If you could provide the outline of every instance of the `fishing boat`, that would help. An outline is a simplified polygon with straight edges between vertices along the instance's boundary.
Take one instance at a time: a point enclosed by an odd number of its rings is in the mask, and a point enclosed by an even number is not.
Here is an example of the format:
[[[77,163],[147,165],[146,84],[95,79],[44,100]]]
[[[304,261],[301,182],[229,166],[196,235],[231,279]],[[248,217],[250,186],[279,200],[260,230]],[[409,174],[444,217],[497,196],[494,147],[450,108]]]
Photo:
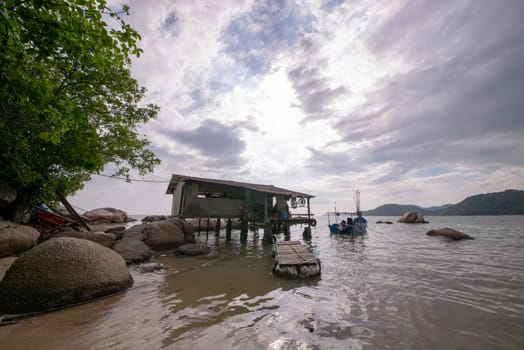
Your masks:
[[[337,211],[335,202],[335,212],[327,212],[328,218],[328,226],[331,234],[363,234],[367,232],[367,221],[360,210],[360,193],[357,189],[354,193],[354,198],[356,209],[355,216],[350,212],[341,212]],[[335,221],[332,225],[330,216],[335,215]],[[341,215],[343,219],[339,221]],[[344,217],[348,217],[345,220]]]

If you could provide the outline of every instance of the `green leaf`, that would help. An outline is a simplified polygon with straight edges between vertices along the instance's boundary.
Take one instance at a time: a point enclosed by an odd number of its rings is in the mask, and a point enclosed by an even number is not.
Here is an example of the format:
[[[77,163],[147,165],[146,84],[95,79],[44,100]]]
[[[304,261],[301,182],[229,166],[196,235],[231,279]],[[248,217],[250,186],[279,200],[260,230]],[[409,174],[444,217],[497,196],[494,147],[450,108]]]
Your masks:
[[[0,181],[24,193],[24,200],[31,201],[53,199],[55,189],[59,187],[67,194],[79,190],[92,174],[101,171],[106,163],[113,162],[124,172],[135,169],[142,173],[151,172],[160,161],[147,148],[148,142],[140,137],[136,131],[140,125],[157,116],[158,106],[140,104],[146,92],[131,75],[129,68],[132,55],[139,56],[142,51],[138,46],[139,34],[122,19],[130,9],[125,5],[121,11],[110,10],[104,0],[50,1],[0,1],[0,150]]]

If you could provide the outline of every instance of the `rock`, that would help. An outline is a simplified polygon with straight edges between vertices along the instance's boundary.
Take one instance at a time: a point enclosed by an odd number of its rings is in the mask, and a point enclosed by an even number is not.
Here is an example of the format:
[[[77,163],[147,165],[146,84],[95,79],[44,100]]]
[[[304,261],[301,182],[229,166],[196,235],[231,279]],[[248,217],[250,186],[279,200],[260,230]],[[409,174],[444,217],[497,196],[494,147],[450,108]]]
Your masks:
[[[401,218],[399,218],[398,222],[407,223],[428,223],[428,221],[426,221],[424,217],[421,213],[413,212],[407,212],[403,214]]]
[[[143,241],[144,235],[145,225],[136,225],[123,232],[122,238],[116,241],[113,248],[114,251],[121,255],[128,264],[133,263],[138,263],[144,261],[149,260],[151,256],[151,251],[147,245]]]
[[[138,266],[138,270],[143,273],[148,273],[153,272],[157,270],[162,270],[164,269],[164,265],[160,263],[144,263],[146,264],[141,264]]]
[[[163,220],[161,221],[155,221],[145,225],[144,234],[144,242],[150,247],[155,250],[158,250],[174,248],[183,244],[186,243],[184,232],[180,227],[180,226],[169,220]]]
[[[117,226],[113,227],[109,227],[102,231],[105,232],[105,233],[114,235],[116,238],[117,239],[121,239],[123,236],[123,234],[126,229],[126,227],[124,226]]]
[[[127,213],[121,210],[113,208],[99,208],[84,213],[83,216],[91,223],[125,223],[129,221]]]
[[[194,227],[192,224],[185,220],[179,217],[172,216],[168,220],[179,226],[182,230],[184,234],[186,242],[189,243],[195,243],[196,241],[194,233]]]
[[[450,228],[442,228],[438,229],[432,229],[427,232],[426,235],[431,236],[441,236],[454,240],[470,239],[474,239],[474,238],[468,235]]]
[[[179,255],[194,256],[199,255],[206,254],[210,253],[211,250],[207,245],[203,244],[197,244],[192,243],[188,244],[185,244],[179,247],[175,250],[175,255]]]
[[[108,248],[112,248],[116,240],[116,236],[113,234],[109,234],[104,232],[98,231],[62,231],[53,235],[53,237],[70,237],[82,239],[86,239],[92,241]]]
[[[37,243],[40,236],[40,232],[31,226],[18,224],[8,221],[0,221],[0,258],[15,255],[23,252],[31,248]]]
[[[110,249],[104,247],[88,240],[66,237],[51,239],[22,254],[11,266],[0,283],[0,313],[23,313],[40,311],[74,304],[117,292],[128,288],[133,284],[133,280],[122,257]]]
[[[123,233],[126,229],[127,228],[125,224],[119,223],[105,223],[91,224],[92,223],[88,224],[88,226],[91,230],[92,231],[101,231],[106,233],[110,233],[114,234],[119,240],[121,238]]]
[[[125,231],[123,233],[122,239],[118,240],[115,244],[113,249],[121,255],[127,263],[138,263],[149,259],[152,253],[151,250],[159,250],[175,248],[186,243],[193,243],[195,240],[193,229],[190,224],[179,218],[172,217],[167,220],[154,221],[133,226]]]
[[[163,220],[167,220],[169,217],[170,216],[162,215],[151,215],[144,217],[141,221],[145,223],[146,222],[150,222]]]
[[[5,274],[5,273],[16,259],[17,259],[17,257],[11,256],[12,257],[0,258],[0,281],[2,280]],[[1,321],[0,323],[1,325]]]
[[[393,222],[389,221],[380,221],[380,220],[375,223],[380,224],[393,224]]]
[[[138,263],[149,260],[151,256],[151,251],[147,245],[143,241],[139,240],[126,238],[123,238],[115,243],[113,250],[122,256],[127,264]]]

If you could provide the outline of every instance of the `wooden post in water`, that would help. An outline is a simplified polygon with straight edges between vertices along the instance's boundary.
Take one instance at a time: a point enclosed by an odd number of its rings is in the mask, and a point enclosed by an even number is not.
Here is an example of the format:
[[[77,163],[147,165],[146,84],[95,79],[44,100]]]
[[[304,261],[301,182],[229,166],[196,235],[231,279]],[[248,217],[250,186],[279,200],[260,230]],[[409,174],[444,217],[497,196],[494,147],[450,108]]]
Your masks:
[[[226,224],[226,239],[227,241],[231,240],[232,223],[232,219],[230,218],[228,218]]]
[[[199,216],[198,223],[198,235],[200,235],[201,231],[201,219]]]
[[[307,211],[308,221],[308,225],[310,225],[311,220],[310,205],[310,198],[307,198]]]
[[[221,225],[221,219],[219,218],[216,219],[215,230],[215,236],[217,236],[218,238],[219,234]]]
[[[263,243],[273,243],[273,238],[272,240],[273,235],[272,230],[271,223],[266,217],[264,224],[264,228]]]
[[[241,221],[240,239],[242,243],[247,241],[248,229],[248,222],[246,218],[242,216]]]

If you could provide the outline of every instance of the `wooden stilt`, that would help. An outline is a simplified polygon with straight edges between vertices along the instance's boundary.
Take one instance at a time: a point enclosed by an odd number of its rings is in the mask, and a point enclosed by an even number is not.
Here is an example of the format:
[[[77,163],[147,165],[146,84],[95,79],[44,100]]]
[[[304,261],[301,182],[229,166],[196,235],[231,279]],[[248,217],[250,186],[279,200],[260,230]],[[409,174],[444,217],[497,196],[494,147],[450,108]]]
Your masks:
[[[263,239],[263,243],[273,243],[273,236],[271,224],[270,222],[266,222],[264,225],[264,232]]]
[[[226,240],[231,240],[232,223],[232,219],[230,218],[228,218],[226,224]]]
[[[221,226],[221,219],[219,218],[216,219],[215,230],[214,229],[215,233],[215,237],[216,235],[218,238]]]

